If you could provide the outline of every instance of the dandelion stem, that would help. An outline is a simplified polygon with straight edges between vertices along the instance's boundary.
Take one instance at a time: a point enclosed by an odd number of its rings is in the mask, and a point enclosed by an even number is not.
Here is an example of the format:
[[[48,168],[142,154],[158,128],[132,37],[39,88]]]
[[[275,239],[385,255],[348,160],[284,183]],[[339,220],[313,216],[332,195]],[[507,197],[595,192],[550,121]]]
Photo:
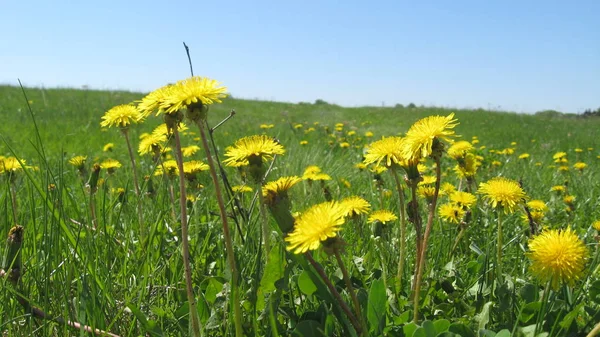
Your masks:
[[[241,313],[238,289],[238,277],[234,254],[232,241],[229,228],[227,216],[224,203],[213,160],[210,152],[205,130],[204,129],[200,120],[195,122],[199,128],[203,145],[206,155],[212,179],[214,185],[222,222],[223,226],[223,231],[226,247],[226,251],[229,265],[232,277],[231,292],[232,290],[232,303],[234,311],[234,316],[236,336],[241,337],[242,335]]]
[[[132,149],[130,140],[129,138],[128,129],[122,129],[123,134],[125,138],[131,161],[134,178],[134,187],[136,192],[137,200],[137,205],[138,217],[142,239],[145,237],[145,227],[143,223],[142,202],[141,194],[138,181],[138,176],[136,163],[134,154]]]
[[[89,203],[90,203],[91,222],[92,222],[94,229],[97,229],[97,223],[95,207],[95,193],[90,193]]]
[[[360,336],[361,333],[361,326],[352,312],[337,290],[332,284],[330,280],[325,273],[323,269],[313,258],[309,251],[303,254],[309,262],[317,272],[328,288],[332,294],[337,300],[342,309],[350,320],[353,326]]]
[[[180,203],[182,240],[183,258],[186,287],[192,325],[193,336],[197,337],[201,335],[201,330],[193,288],[191,270],[188,234],[187,209],[186,204],[186,193],[183,166],[183,159],[179,134],[177,126],[173,128],[173,132],[175,140],[175,151],[179,175],[180,198]]]
[[[400,247],[397,276],[398,292],[399,294],[402,290],[402,282],[404,266],[405,258],[406,222],[404,192],[396,169],[392,167],[391,173],[394,178],[399,197],[400,226],[400,233],[399,241]]]
[[[500,280],[502,275],[502,243],[503,239],[502,232],[502,219],[501,212],[497,212],[498,216],[497,217],[498,222],[497,235],[497,270],[496,275],[497,273],[497,279]]]
[[[262,192],[262,184],[259,184],[257,193],[259,201],[259,213],[260,211],[262,233],[264,245],[265,255],[265,263],[268,264],[269,258],[270,248],[270,235],[269,224],[266,207],[265,201]]]
[[[422,234],[422,230],[421,219],[419,213],[416,190],[417,192],[417,182],[411,180],[410,186],[412,199],[409,203],[411,208],[411,219],[414,225],[416,234],[415,246],[416,250],[415,259],[415,263],[414,280],[416,281],[419,266],[419,262],[421,255]],[[413,282],[413,293],[412,297],[414,298],[415,293],[414,293],[416,282]]]
[[[434,157],[436,165],[436,178],[434,195],[429,206],[429,212],[426,226],[421,245],[420,255],[415,283],[415,292],[414,303],[413,322],[417,323],[419,315],[419,297],[423,273],[425,266],[426,253],[428,240],[431,232],[439,193],[441,176],[441,168],[440,157]]]
[[[367,331],[367,327],[363,317],[359,302],[352,284],[350,277],[343,261],[340,253],[338,248],[334,249],[334,254],[336,258],[338,264],[342,272],[345,283],[352,300],[354,307],[356,316],[357,316],[361,325],[362,334],[366,336]]]
[[[16,192],[14,184],[11,179],[9,186],[11,197],[12,205],[13,219],[13,223],[16,224],[18,223],[17,215],[18,213],[17,208],[18,210],[17,201]],[[9,175],[9,179],[13,177]],[[15,174],[13,173],[8,173],[11,174]]]
[[[536,320],[536,323],[534,331],[534,336],[537,335],[537,332],[541,326],[544,317],[546,317],[546,312],[548,299],[550,294],[552,282],[552,280],[549,280],[546,284],[546,286],[543,293],[541,303],[541,307]]]

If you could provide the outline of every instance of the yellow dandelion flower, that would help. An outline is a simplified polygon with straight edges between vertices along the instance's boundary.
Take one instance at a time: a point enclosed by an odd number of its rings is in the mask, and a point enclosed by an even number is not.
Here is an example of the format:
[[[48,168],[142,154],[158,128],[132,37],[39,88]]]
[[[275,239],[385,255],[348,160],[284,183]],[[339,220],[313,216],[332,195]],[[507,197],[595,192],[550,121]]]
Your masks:
[[[345,216],[349,216],[351,217],[357,215],[369,213],[371,205],[364,199],[360,197],[356,196],[351,196],[340,201],[340,204],[346,209]]]
[[[461,191],[457,191],[450,194],[450,201],[454,204],[462,208],[465,208],[470,209],[476,202],[476,196],[470,193]]]
[[[542,222],[545,216],[545,213],[541,211],[535,210],[531,210],[530,213],[533,221],[539,224],[540,223]],[[527,223],[529,222],[529,219],[527,215],[526,214],[522,216],[523,221]]]
[[[367,221],[370,223],[373,223],[377,221],[383,223],[381,224],[385,224],[389,222],[397,220],[398,218],[395,214],[390,211],[386,210],[377,210],[372,212],[369,216]]]
[[[371,168],[370,171],[375,174],[381,174],[387,171],[387,168],[384,166],[376,165]]]
[[[445,182],[441,184],[440,189],[440,193],[446,195],[450,195],[454,192],[456,191],[456,187],[452,184],[448,182]]]
[[[544,212],[548,211],[548,208],[545,202],[541,200],[529,200],[531,201],[527,202],[527,205],[529,209],[537,211]]]
[[[103,146],[103,152],[112,152],[114,148],[114,143],[108,143]]]
[[[571,195],[567,195],[563,197],[563,202],[566,204],[573,204],[576,198],[575,196]]]
[[[303,180],[331,180],[330,176],[324,173],[323,174],[321,170],[318,166],[314,165],[309,165],[305,170],[302,177]]]
[[[304,140],[300,141],[300,145],[302,145],[303,146],[308,144],[308,142],[309,141]]]
[[[419,196],[428,200],[429,201],[431,201],[433,199],[435,192],[435,187],[433,186],[422,185],[418,187],[417,192]]]
[[[527,254],[531,261],[530,271],[542,282],[550,282],[553,288],[557,289],[559,285],[564,283],[573,286],[577,280],[582,277],[586,260],[588,256],[588,250],[584,244],[574,232],[569,227],[565,230],[551,230],[545,231],[533,238],[529,242],[529,248],[530,252]]]
[[[403,157],[411,161],[429,157],[434,152],[434,143],[441,140],[450,141],[450,137],[454,136],[455,133],[452,129],[459,123],[454,118],[453,113],[445,117],[441,116],[433,116],[427,117],[418,121],[410,127],[404,139],[403,151]]]
[[[461,141],[457,141],[452,144],[448,149],[447,152],[450,157],[456,160],[458,160],[464,157],[467,153],[472,151],[474,148],[473,146],[470,142],[462,140]]]
[[[365,132],[364,136],[369,138],[374,136],[373,132],[369,131],[368,131],[366,132]]]
[[[73,157],[69,160],[69,164],[73,165],[74,166],[78,169],[80,169],[84,167],[87,159],[87,156],[83,156],[79,155]]]
[[[553,155],[553,160],[554,158],[555,162],[561,162],[561,160],[566,159],[567,153],[565,152],[558,152]]]
[[[305,178],[303,176],[303,179],[311,181],[322,181],[331,180],[332,178],[328,174],[322,173],[316,173],[318,174],[314,174]]]
[[[464,218],[465,212],[463,208],[457,205],[451,203],[447,203],[441,205],[438,210],[440,218],[441,218],[445,221],[450,223],[459,224],[462,220]]]
[[[253,136],[244,137],[236,141],[233,146],[226,148],[225,156],[228,157],[224,162],[227,166],[231,166],[235,164],[240,164],[247,165],[251,162],[260,165],[264,162],[272,160],[274,155],[283,155],[285,152],[284,147],[271,137],[264,135],[255,135]]]
[[[424,175],[423,177],[422,175],[422,180],[417,184],[421,185],[431,185],[435,184],[437,180],[436,176],[428,175]]]
[[[583,171],[587,166],[587,164],[583,162],[578,162],[574,164],[573,167],[574,168],[580,171]]]
[[[463,178],[469,178],[475,176],[478,169],[481,165],[481,161],[476,156],[471,153],[467,153],[464,158],[460,160],[458,164],[453,168],[458,177]]]
[[[171,85],[167,85],[157,89],[151,92],[142,99],[138,104],[138,108],[144,118],[148,116],[154,112],[157,112],[157,115],[164,111],[161,107],[169,94],[170,89]]]
[[[171,135],[165,122],[156,127],[152,132],[152,134],[157,135],[163,135],[167,138],[171,136]],[[181,132],[188,130],[188,128],[186,124],[182,122],[181,121],[178,125],[178,131]]]
[[[561,194],[561,193],[565,192],[566,189],[564,185],[554,185],[556,186],[552,186],[551,189],[552,192],[557,192],[557,194]]]
[[[261,124],[260,127],[262,129],[270,129],[274,127],[274,124]]]
[[[181,150],[184,157],[189,157],[193,156],[196,152],[200,150],[200,147],[196,145],[190,145],[192,146],[182,147]]]
[[[100,167],[103,169],[107,170],[108,173],[111,174],[118,168],[119,168],[123,165],[120,162],[114,159],[107,159],[100,163]]]
[[[227,88],[222,86],[215,80],[203,77],[195,76],[177,82],[168,89],[166,95],[159,105],[167,114],[175,113],[183,108],[197,104],[208,105],[215,103],[221,103],[221,99],[227,96],[226,92]]]
[[[286,177],[282,177],[274,181],[269,182],[265,184],[262,188],[262,193],[265,199],[265,203],[268,205],[274,205],[279,199],[287,197],[287,191],[292,187],[302,180],[299,176],[288,176]]]
[[[305,253],[309,250],[314,250],[318,248],[323,241],[336,236],[341,227],[344,223],[344,218],[345,208],[336,202],[328,202],[313,206],[303,213],[296,219],[293,231],[284,239],[288,243],[287,250],[291,251],[295,254]]]
[[[499,161],[492,161],[491,165],[494,166],[500,166],[503,164]]]
[[[304,125],[300,123],[297,123],[293,125],[293,128],[296,129],[300,129],[304,127]]]
[[[103,121],[99,124],[103,127],[112,127],[127,128],[130,124],[139,122],[143,120],[143,117],[139,110],[133,105],[119,105],[112,108],[106,112],[102,118]]]
[[[362,163],[358,163],[354,165],[354,167],[360,170],[365,170],[367,167],[367,165],[361,162]]]
[[[167,160],[162,163],[162,165],[158,165],[155,172],[154,173],[155,176],[160,176],[165,175],[169,177],[173,177],[178,176],[178,169],[177,162],[174,160]]]
[[[249,193],[253,191],[253,190],[250,186],[244,185],[235,185],[237,186],[232,186],[232,191],[235,193]]]
[[[583,151],[584,150],[580,148],[576,148],[574,151],[577,153],[582,153]]]
[[[0,172],[15,172],[23,170],[23,167],[19,161],[20,160],[15,157],[5,157],[0,164]],[[26,161],[24,159],[20,159],[24,166]]]
[[[336,123],[335,126],[337,128],[342,128],[344,127],[344,123]]]
[[[348,132],[347,131],[347,136],[352,136],[356,135],[356,131],[352,130]]]
[[[192,161],[188,161],[183,163],[183,168],[184,174],[189,175],[194,175],[200,172],[209,170],[209,166],[201,161],[194,160]]]
[[[600,220],[596,220],[598,221],[594,221],[592,224],[592,227],[598,231],[600,231]]]
[[[350,143],[346,142],[342,142],[338,145],[342,148],[346,148],[350,147]]]
[[[530,154],[528,153],[524,153],[520,155],[519,154],[518,159],[520,159],[522,160],[530,158]]]
[[[559,166],[558,169],[559,172],[568,172],[569,170],[569,166],[563,165],[564,166]]]
[[[149,134],[140,141],[138,148],[138,153],[141,155],[158,152],[162,151],[164,145],[167,141],[167,136],[163,134],[157,134],[153,133]]]
[[[385,137],[380,140],[374,142],[367,146],[364,162],[366,165],[374,163],[378,166],[384,160],[384,165],[389,167],[395,164],[400,164],[402,161],[402,137]]]
[[[493,208],[503,208],[505,213],[512,213],[515,209],[523,200],[526,196],[525,193],[516,181],[501,177],[496,177],[484,183],[480,183],[480,187],[478,193],[482,194],[487,201],[491,204]]]

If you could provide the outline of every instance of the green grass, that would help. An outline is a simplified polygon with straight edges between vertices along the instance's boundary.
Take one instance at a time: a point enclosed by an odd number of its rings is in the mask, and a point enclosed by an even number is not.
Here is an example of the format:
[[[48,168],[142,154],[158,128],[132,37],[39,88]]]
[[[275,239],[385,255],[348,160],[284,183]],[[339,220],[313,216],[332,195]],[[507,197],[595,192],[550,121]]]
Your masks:
[[[0,85],[0,155],[20,157],[37,169],[18,174],[12,183],[1,174],[0,205],[0,237],[4,238],[16,222],[26,228],[22,254],[25,269],[19,289],[11,286],[6,279],[0,280],[4,290],[0,296],[0,331],[9,336],[71,336],[78,332],[49,320],[32,319],[17,301],[16,290],[52,317],[60,317],[124,336],[154,335],[189,336],[179,222],[172,219],[172,205],[168,192],[169,180],[152,177],[155,196],[142,198],[145,223],[138,223],[131,171],[124,139],[116,129],[100,130],[100,117],[113,106],[143,98],[141,93],[62,89],[25,89],[37,126],[37,131],[21,88]],[[357,170],[353,165],[362,161],[363,146],[383,136],[404,134],[414,122],[428,115],[447,115],[454,111],[460,124],[455,130],[466,141],[478,136],[477,152],[484,160],[475,180],[479,183],[499,175],[521,181],[530,198],[545,200],[549,207],[544,224],[550,228],[573,227],[595,256],[597,243],[591,223],[599,218],[600,143],[597,138],[600,120],[469,110],[426,108],[341,107],[327,104],[294,104],[229,98],[209,111],[209,125],[215,125],[235,109],[236,115],[213,133],[221,160],[226,147],[242,136],[264,133],[275,137],[286,147],[286,154],[278,158],[268,180],[287,175],[301,175],[308,165],[317,165],[333,178],[326,183],[335,200],[357,194],[370,202],[373,209],[388,209],[398,214],[397,196],[388,173],[383,175],[384,189],[393,193],[382,199],[370,172]],[[528,272],[527,231],[520,212],[504,217],[504,279],[492,288],[490,274],[495,260],[496,214],[479,199],[466,234],[452,260],[447,256],[458,232],[456,227],[436,219],[430,242],[422,298],[422,326],[411,325],[412,311],[410,285],[406,283],[400,294],[393,288],[398,256],[397,223],[390,225],[387,239],[374,239],[365,217],[356,223],[348,221],[341,235],[347,243],[344,261],[351,271],[372,335],[403,336],[434,336],[429,325],[465,336],[484,328],[487,337],[506,328],[526,336],[539,315],[543,285]],[[274,249],[266,266],[259,240],[260,224],[257,207],[247,223],[238,218],[242,233],[234,229],[236,259],[239,267],[243,324],[246,335],[275,336],[269,319],[276,321],[279,336],[321,329],[334,336],[349,335],[347,324],[321,283],[311,280],[305,260],[284,255],[282,235],[273,235]],[[188,188],[198,199],[189,205],[192,270],[202,325],[206,336],[233,335],[233,318],[229,304],[230,274],[227,267],[221,224],[210,178],[205,175],[198,177],[203,189]],[[551,307],[544,309],[540,330],[555,336],[589,332],[599,317],[597,261],[591,258],[585,269],[590,276],[550,294]],[[91,227],[88,189],[68,160],[76,155],[88,156],[88,165],[111,157],[124,163],[113,176],[102,172],[103,183],[95,197],[98,229]],[[292,211],[300,211],[325,200],[320,186],[303,183],[291,190]],[[350,305],[340,272],[334,260],[318,249],[314,254]],[[569,194],[576,196],[575,210],[567,213],[562,198],[550,192],[550,187],[567,183]],[[412,275],[414,260],[414,229],[408,224],[406,281]],[[155,116],[131,129],[132,141],[137,148],[138,136],[163,122]],[[552,167],[554,153],[567,152],[571,169],[564,174]],[[443,180],[458,185],[451,158],[443,157]],[[154,165],[149,157],[137,157],[140,174],[150,176]],[[197,129],[192,126],[182,139],[183,145],[199,144]],[[242,182],[235,169],[225,169],[232,185]],[[589,165],[581,174],[571,167],[577,160]],[[17,218],[13,217],[11,187],[16,191]],[[488,151],[514,148],[514,155],[501,155]],[[121,187],[127,189],[125,202],[112,190]],[[103,145],[110,142],[116,144],[113,153],[102,152]],[[243,207],[249,208],[252,195],[243,195]],[[383,311],[383,326],[378,327],[377,308]],[[335,123],[344,123],[344,132],[334,132]],[[205,160],[202,150],[190,159]],[[262,130],[260,124],[275,124],[273,129]],[[349,141],[350,148],[340,148],[341,141]],[[530,153],[530,159],[517,159],[522,153]],[[148,241],[139,240],[143,232],[148,233]],[[373,139],[363,136],[368,131],[375,133]],[[270,219],[273,230],[278,226]]]

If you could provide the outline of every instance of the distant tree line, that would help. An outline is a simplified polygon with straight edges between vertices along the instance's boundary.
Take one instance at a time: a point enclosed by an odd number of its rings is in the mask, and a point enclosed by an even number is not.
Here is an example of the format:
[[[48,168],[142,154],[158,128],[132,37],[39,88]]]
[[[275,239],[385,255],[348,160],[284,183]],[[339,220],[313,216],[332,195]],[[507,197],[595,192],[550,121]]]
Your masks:
[[[584,117],[600,117],[600,108],[599,108],[595,110],[587,109],[582,113],[583,118]]]

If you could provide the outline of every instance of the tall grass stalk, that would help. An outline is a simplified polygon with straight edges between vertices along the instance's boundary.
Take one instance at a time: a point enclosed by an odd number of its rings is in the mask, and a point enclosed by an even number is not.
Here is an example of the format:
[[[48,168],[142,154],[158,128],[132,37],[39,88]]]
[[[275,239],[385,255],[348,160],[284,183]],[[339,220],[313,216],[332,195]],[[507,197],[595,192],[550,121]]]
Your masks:
[[[179,173],[180,201],[180,210],[182,238],[183,261],[186,287],[186,292],[188,299],[193,336],[197,337],[202,335],[198,313],[196,300],[193,289],[193,284],[191,272],[191,268],[189,246],[189,239],[187,215],[185,176],[183,168],[183,156],[181,150],[181,143],[177,124],[172,127],[172,130],[175,141],[175,154]]]
[[[392,167],[390,171],[395,183],[398,194],[399,209],[400,215],[399,250],[399,256],[397,276],[398,294],[402,291],[402,281],[403,277],[404,265],[406,257],[406,242],[406,225],[405,202],[404,193],[398,174],[396,167]]]
[[[238,283],[238,273],[237,271],[229,225],[221,190],[217,176],[214,162],[211,155],[205,129],[202,122],[206,120],[200,119],[195,121],[199,129],[203,146],[209,167],[211,176],[215,190],[218,205],[220,213],[226,247],[227,258],[232,277],[231,285],[232,297],[231,301],[234,311],[234,320],[236,336],[241,337],[242,335],[242,315],[240,307]]]
[[[415,284],[415,289],[413,315],[413,322],[417,323],[419,318],[420,298],[420,292],[423,273],[425,266],[426,254],[428,241],[432,230],[434,217],[436,209],[441,181],[441,169],[440,156],[435,156],[434,159],[436,166],[436,178],[434,194],[429,207],[428,219],[422,241],[420,255],[418,262],[418,266]]]

